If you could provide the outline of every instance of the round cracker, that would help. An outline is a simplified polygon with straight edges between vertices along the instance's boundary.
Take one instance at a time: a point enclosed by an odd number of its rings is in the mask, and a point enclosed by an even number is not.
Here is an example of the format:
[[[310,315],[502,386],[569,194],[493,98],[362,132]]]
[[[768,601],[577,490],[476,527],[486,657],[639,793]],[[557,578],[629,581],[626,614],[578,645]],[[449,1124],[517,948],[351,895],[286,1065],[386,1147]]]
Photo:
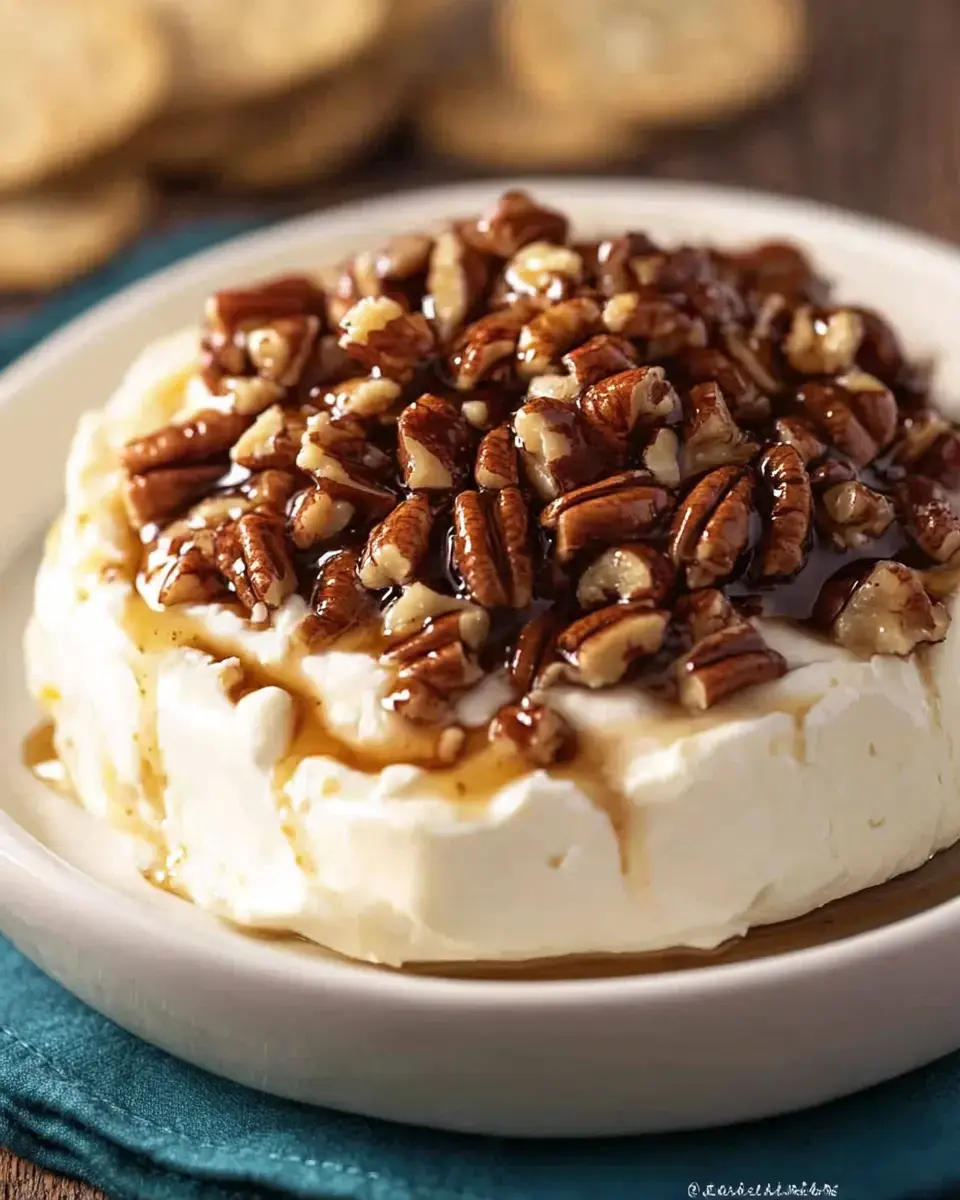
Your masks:
[[[424,94],[417,115],[420,134],[431,149],[443,155],[462,159],[483,167],[538,170],[551,168],[589,166],[633,158],[643,146],[643,135],[626,123],[618,123],[586,106],[568,112],[542,106],[526,95],[515,92],[505,80],[498,79],[495,67],[453,75]]]
[[[545,104],[569,107],[574,100],[647,125],[666,125],[731,114],[784,84],[796,72],[804,53],[803,0],[645,0],[500,0],[497,21],[498,39],[519,85]]]
[[[1,0],[0,7],[0,189],[20,188],[120,142],[162,102],[167,90],[169,67],[167,48],[151,13],[125,0]]]
[[[178,72],[174,106],[186,108],[236,101],[289,88],[310,75],[328,71],[356,57],[374,41],[388,19],[388,0],[153,0],[166,18],[174,44]]]
[[[134,157],[153,171],[176,177],[207,174],[215,170],[222,161],[243,146],[251,115],[242,105],[223,108],[166,114],[150,124],[136,138],[131,148]]]
[[[267,190],[299,185],[336,170],[358,156],[402,114],[402,100],[407,89],[407,77],[379,63],[369,62],[362,67],[353,68],[251,113],[242,147],[219,164],[219,180],[224,186],[255,190]]]
[[[65,283],[102,263],[142,228],[150,209],[151,191],[143,179],[119,176],[113,179],[64,182],[43,191],[0,197],[0,289],[8,291],[42,290]]]

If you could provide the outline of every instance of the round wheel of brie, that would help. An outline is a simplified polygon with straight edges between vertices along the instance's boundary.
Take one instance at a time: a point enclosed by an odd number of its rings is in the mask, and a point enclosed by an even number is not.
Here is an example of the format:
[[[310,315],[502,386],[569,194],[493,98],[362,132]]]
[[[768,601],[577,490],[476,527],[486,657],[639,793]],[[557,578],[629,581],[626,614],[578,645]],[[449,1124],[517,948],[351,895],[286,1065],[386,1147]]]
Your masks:
[[[203,326],[148,348],[104,409],[82,418],[67,464],[65,511],[49,535],[26,645],[29,679],[79,803],[140,840],[147,877],[240,926],[290,932],[352,957],[385,964],[493,962],[715,946],[757,925],[783,921],[909,870],[960,837],[960,787],[952,731],[960,728],[960,652],[952,625],[960,531],[948,494],[960,484],[960,434],[935,407],[886,320],[866,308],[837,305],[800,251],[772,243],[750,249],[662,248],[640,233],[578,243],[563,216],[510,192],[485,214],[431,234],[411,233],[314,278],[289,277],[212,296]]]

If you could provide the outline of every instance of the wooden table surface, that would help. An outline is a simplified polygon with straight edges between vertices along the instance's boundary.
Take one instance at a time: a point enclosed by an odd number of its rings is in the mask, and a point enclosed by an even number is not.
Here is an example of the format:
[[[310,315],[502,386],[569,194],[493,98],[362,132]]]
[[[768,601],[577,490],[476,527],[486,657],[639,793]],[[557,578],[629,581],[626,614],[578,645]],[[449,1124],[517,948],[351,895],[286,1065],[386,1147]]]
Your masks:
[[[960,3],[954,0],[810,0],[813,56],[803,83],[777,102],[726,127],[672,135],[655,145],[635,169],[637,175],[727,183],[811,197],[896,220],[947,239],[960,241],[960,74],[956,65],[960,44]],[[401,147],[394,151],[396,162],[376,164],[307,198],[308,202],[322,203],[391,186],[427,183],[463,174],[410,158]],[[45,1174],[0,1150],[0,1200],[91,1200],[99,1194],[82,1185]]]

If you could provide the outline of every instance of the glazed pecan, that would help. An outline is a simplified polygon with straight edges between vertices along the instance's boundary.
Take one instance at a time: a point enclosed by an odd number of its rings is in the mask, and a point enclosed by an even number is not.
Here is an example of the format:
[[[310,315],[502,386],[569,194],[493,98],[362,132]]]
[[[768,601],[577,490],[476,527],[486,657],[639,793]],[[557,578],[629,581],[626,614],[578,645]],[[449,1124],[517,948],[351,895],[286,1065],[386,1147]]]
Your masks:
[[[568,219],[560,213],[538,204],[523,190],[514,190],[504,193],[490,210],[478,219],[474,227],[464,226],[461,231],[481,251],[504,258],[511,258],[524,246],[530,242],[543,241],[560,244],[567,240]]]
[[[679,660],[676,670],[677,674],[678,699],[685,707],[702,710],[708,709],[743,688],[774,680],[786,673],[787,665],[784,658],[765,644],[761,635],[749,622],[737,620],[730,624],[699,639],[690,651]]]
[[[473,654],[486,635],[487,624],[475,621],[466,626],[474,639],[466,640],[464,636],[464,623],[460,613],[450,612],[433,620],[411,636],[393,644],[381,660],[399,666],[396,682],[384,702],[386,706],[414,724],[442,724],[449,720],[452,714],[449,698],[475,684],[483,675]]]
[[[207,493],[223,477],[225,470],[223,466],[216,464],[159,468],[144,474],[134,474],[126,483],[126,502],[132,523],[138,527],[166,519],[180,512],[192,502]]]
[[[760,556],[760,575],[765,578],[788,577],[797,573],[803,564],[810,538],[812,514],[812,499],[810,482],[801,456],[792,444],[780,443],[769,448],[760,459],[758,473],[770,496],[770,515],[764,527]]]
[[[513,428],[508,422],[491,430],[483,437],[478,448],[474,470],[474,477],[478,487],[495,490],[517,485],[519,481],[517,455]]]
[[[408,312],[395,301],[387,297],[372,297],[361,300],[344,314],[340,323],[341,333],[339,344],[352,358],[388,377],[403,380],[409,378],[415,368],[428,360],[434,351],[434,337],[429,324],[422,314]]]
[[[960,432],[939,414],[929,410],[922,410],[903,418],[894,454],[896,461],[911,468],[915,472],[933,479],[950,490],[960,490]]]
[[[688,632],[691,643],[695,643],[726,628],[738,619],[731,603],[723,593],[716,589],[705,588],[684,594],[678,598],[673,610],[675,619]]]
[[[430,393],[424,393],[413,403],[406,406],[401,414],[397,428],[397,451],[405,485],[410,489],[449,490],[463,480],[469,468],[468,454],[469,440],[467,427],[462,415],[450,402]]]
[[[683,443],[681,459],[683,476],[687,477],[718,466],[748,462],[757,453],[758,445],[739,428],[731,415],[720,387],[715,382],[695,385],[689,392],[684,402]]]
[[[847,392],[844,398],[863,427],[867,430],[882,451],[892,443],[896,435],[898,426],[898,409],[896,399],[888,387],[875,377],[858,368],[853,368],[833,381]]]
[[[427,267],[433,239],[423,234],[404,234],[391,239],[378,250],[362,252],[333,271],[324,282],[327,286],[327,314],[331,325],[338,325],[346,311],[363,298],[386,297],[395,301],[405,308],[410,308],[412,300],[417,302]]]
[[[493,312],[469,324],[453,343],[447,361],[447,368],[455,387],[462,391],[471,391],[496,368],[507,362],[512,364],[521,330],[535,310],[525,303],[518,303],[509,309]]]
[[[832,631],[838,643],[859,656],[909,654],[917,645],[942,641],[948,630],[949,618],[945,609],[929,597],[918,574],[905,565],[892,561],[881,561],[868,568],[859,579],[854,579],[852,589],[844,580],[841,605],[832,622]],[[825,591],[828,604],[833,600],[829,584]]]
[[[603,323],[608,332],[643,341],[645,345],[645,358],[656,359],[669,357],[688,347],[699,347],[707,345],[707,331],[703,320],[697,315],[692,316],[652,289],[645,292],[629,292],[617,294],[608,299],[603,310]]]
[[[638,365],[638,354],[631,342],[626,339],[608,334],[598,334],[562,356],[562,363],[570,380],[574,382],[573,397],[581,390],[610,376],[618,374]]]
[[[935,482],[921,476],[909,476],[898,487],[898,496],[902,517],[906,530],[924,553],[938,563],[946,563],[952,561],[960,551],[960,520],[944,490]]]
[[[508,665],[508,672],[516,696],[524,696],[534,689],[548,686],[556,665],[556,640],[563,628],[563,621],[554,608],[543,611],[524,623],[518,634]]]
[[[238,330],[261,327],[275,320],[306,315],[320,316],[324,309],[324,294],[315,281],[306,276],[285,276],[248,288],[222,289],[209,298],[205,307],[205,315],[208,329],[230,339]]]
[[[526,503],[517,487],[507,487],[495,492],[483,493],[464,491],[455,498],[453,511],[454,533],[453,562],[470,594],[476,602],[488,608],[505,607],[524,609],[532,599],[533,565],[529,542],[529,516]]]
[[[670,618],[668,612],[651,608],[644,602],[614,604],[595,611],[574,621],[557,638],[557,649],[573,670],[575,679],[590,688],[599,688],[619,683],[634,663],[657,653],[663,644]]]
[[[257,376],[229,376],[221,378],[216,391],[230,397],[234,413],[247,417],[253,417],[272,405],[284,399],[286,390],[280,385]]]
[[[677,394],[666,379],[663,367],[645,366],[612,375],[588,387],[579,399],[579,406],[586,420],[610,447],[616,449],[624,448],[637,427],[648,427],[665,422],[677,413],[680,404]]]
[[[864,333],[863,322],[853,310],[821,310],[802,305],[794,313],[790,329],[784,344],[784,352],[792,367],[803,375],[833,375],[850,369],[854,364]]]
[[[748,470],[728,466],[715,469],[698,482],[678,506],[671,527],[670,555],[677,567],[684,570],[687,584],[691,589],[711,586],[732,574],[749,541],[754,485],[752,473]]]
[[[378,417],[391,409],[401,395],[401,385],[394,380],[383,376],[371,375],[350,377],[335,384],[324,392],[321,402],[336,416],[351,416],[363,419]]]
[[[382,520],[370,533],[359,563],[358,574],[365,587],[375,590],[412,582],[428,548],[433,521],[431,506],[425,495],[418,494],[405,499]]]
[[[600,306],[590,297],[576,297],[556,304],[534,317],[521,329],[517,343],[517,372],[521,379],[529,380],[548,371],[557,364],[562,354],[598,332],[600,325]]]
[[[253,473],[242,487],[243,494],[249,502],[249,507],[260,508],[279,514],[283,513],[298,484],[297,476],[291,472],[278,469],[270,468]]]
[[[802,462],[805,466],[826,453],[826,447],[808,421],[796,416],[778,417],[774,424],[774,430],[776,441],[794,449]]]
[[[866,466],[879,454],[880,444],[860,420],[854,408],[853,395],[840,385],[811,382],[803,386],[797,394],[804,413],[831,444],[858,466]]]
[[[277,608],[296,588],[296,577],[284,536],[282,521],[259,510],[243,514],[236,522],[220,528],[216,536],[217,565],[224,578],[229,582],[254,623],[264,623],[268,618],[268,610]]]
[[[303,621],[299,630],[300,636],[310,650],[315,652],[327,646],[348,630],[355,627],[373,613],[372,597],[361,584],[357,576],[358,555],[354,549],[342,549],[330,554],[323,562],[315,582],[310,602],[311,612]]]
[[[894,520],[894,508],[889,499],[855,479],[837,483],[823,491],[818,498],[818,524],[838,549],[852,549],[860,547],[882,535]]]
[[[290,470],[294,469],[301,445],[302,438],[307,426],[307,413],[298,410],[282,408],[278,405],[269,408],[259,415],[234,444],[230,452],[233,461],[252,470],[271,468]]]
[[[314,478],[319,488],[333,500],[349,504],[356,511],[373,520],[379,519],[395,505],[395,493],[381,481],[388,477],[391,461],[384,453],[368,442],[363,425],[349,418],[335,419],[325,412],[309,417],[296,462],[297,467]]]
[[[751,378],[729,357],[720,350],[712,347],[692,347],[684,350],[677,358],[677,365],[688,388],[703,383],[716,383],[722,392],[732,416],[739,423],[750,423],[767,419],[771,411],[770,399],[759,390],[755,381]]]
[[[224,580],[216,566],[196,543],[187,543],[176,556],[166,561],[157,573],[157,577],[147,582],[154,590],[159,604],[164,607],[182,604],[200,604],[218,602],[230,597]]]
[[[148,435],[129,441],[121,451],[121,461],[131,474],[141,474],[165,467],[178,467],[207,462],[225,456],[250,423],[249,419],[236,413],[205,410],[195,414],[186,422],[168,425]]]
[[[643,471],[628,471],[591,485],[568,492],[544,508],[540,516],[542,527],[555,533],[555,557],[560,564],[568,564],[583,550],[630,540],[657,532],[674,507],[674,499],[668,491],[652,483],[649,475]]]
[[[423,583],[414,583],[403,588],[400,596],[384,612],[383,631],[388,638],[407,638],[422,630],[426,624],[434,622],[447,613],[456,613],[459,621],[459,636],[468,646],[477,647],[483,642],[489,629],[489,617],[483,609],[466,600],[437,592]]]
[[[315,316],[292,316],[277,319],[270,324],[249,330],[246,334],[246,347],[247,355],[255,371],[260,378],[286,388],[297,384],[312,352],[320,329],[320,319]]]
[[[499,710],[489,727],[489,737],[492,742],[508,746],[523,759],[535,766],[544,767],[571,755],[575,747],[575,735],[571,726],[559,713],[545,705],[527,700],[520,704],[506,706]]]
[[[488,276],[487,261],[484,256],[468,244],[457,230],[447,230],[438,235],[431,250],[423,306],[425,315],[432,321],[440,342],[446,344],[467,319],[486,287]]]
[[[620,236],[603,240],[598,245],[595,252],[596,264],[595,270],[597,286],[602,295],[609,297],[635,289],[637,285],[648,286],[657,282],[667,261],[667,255],[644,233],[630,232]]]
[[[678,487],[681,480],[680,441],[673,429],[664,427],[656,431],[642,452],[642,464],[658,484],[671,489]]]
[[[579,412],[566,404],[536,397],[523,405],[514,415],[513,425],[522,462],[529,482],[541,499],[550,500],[597,477],[606,468],[604,458],[588,440],[586,426]]]
[[[528,298],[539,304],[553,304],[568,298],[581,279],[583,272],[583,263],[580,255],[571,248],[544,241],[535,241],[527,244],[515,253],[507,264],[503,273],[504,299],[511,302],[519,298]]]
[[[769,395],[776,395],[783,389],[787,368],[780,349],[782,322],[790,319],[790,311],[783,296],[773,293],[764,299],[756,315],[753,326],[749,329],[733,326],[721,331],[726,351],[763,392]]]
[[[290,536],[296,548],[306,550],[319,545],[335,536],[350,525],[356,514],[356,508],[348,499],[336,497],[321,486],[312,486],[299,492],[294,496],[290,505],[288,524]]]
[[[581,607],[588,610],[616,601],[642,601],[656,608],[664,602],[672,589],[676,575],[675,567],[667,557],[652,547],[642,543],[630,543],[611,547],[602,552],[584,571],[577,586],[577,600]]]

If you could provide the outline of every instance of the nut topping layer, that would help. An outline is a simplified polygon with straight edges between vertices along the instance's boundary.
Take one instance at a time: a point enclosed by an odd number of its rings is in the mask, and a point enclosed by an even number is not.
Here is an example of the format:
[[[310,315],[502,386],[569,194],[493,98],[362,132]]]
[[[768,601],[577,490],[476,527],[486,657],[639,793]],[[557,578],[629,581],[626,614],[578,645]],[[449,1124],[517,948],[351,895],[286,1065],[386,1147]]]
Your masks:
[[[923,373],[908,362],[893,328],[871,309],[831,304],[824,284],[800,250],[776,242],[741,251],[661,246],[635,230],[597,243],[570,243],[568,220],[521,192],[509,192],[484,215],[372,248],[317,279],[294,277],[215,294],[207,306],[199,369],[212,398],[208,409],[129,443],[122,454],[129,517],[144,545],[142,581],[158,605],[233,603],[259,626],[296,590],[311,606],[300,633],[308,647],[325,648],[356,627],[379,623],[392,683],[384,702],[399,718],[438,729],[438,757],[449,762],[466,740],[455,724],[457,700],[487,673],[505,667],[516,697],[491,722],[490,739],[538,767],[573,753],[574,733],[550,705],[550,687],[632,685],[697,711],[783,674],[787,663],[764,643],[751,618],[763,614],[807,622],[857,654],[905,654],[945,636],[949,619],[942,601],[960,577],[960,523],[948,491],[960,487],[960,432],[928,401]]]

